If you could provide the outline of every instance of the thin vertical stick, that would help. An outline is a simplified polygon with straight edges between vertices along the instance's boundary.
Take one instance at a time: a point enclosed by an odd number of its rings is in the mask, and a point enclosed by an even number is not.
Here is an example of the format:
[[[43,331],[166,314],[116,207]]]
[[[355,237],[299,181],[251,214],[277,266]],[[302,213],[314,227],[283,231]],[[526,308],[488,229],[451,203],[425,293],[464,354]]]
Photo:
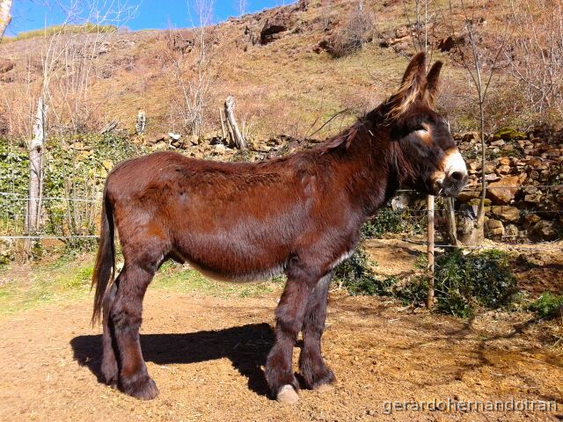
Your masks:
[[[434,244],[435,238],[434,215],[434,207],[435,199],[433,195],[428,195],[427,200],[428,219],[427,232],[427,256],[428,262],[429,278],[427,300],[427,305],[428,309],[432,309],[434,304]]]
[[[223,110],[220,106],[219,108],[220,118],[222,131],[223,139],[227,140],[227,134],[225,126],[225,121],[223,113]]]

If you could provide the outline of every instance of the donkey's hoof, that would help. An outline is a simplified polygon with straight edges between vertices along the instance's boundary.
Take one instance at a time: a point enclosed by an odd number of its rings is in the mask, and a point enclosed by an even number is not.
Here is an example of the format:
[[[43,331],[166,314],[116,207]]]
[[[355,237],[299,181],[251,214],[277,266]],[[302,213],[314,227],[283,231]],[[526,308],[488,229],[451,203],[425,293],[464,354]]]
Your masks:
[[[334,387],[332,384],[328,384],[324,383],[326,384],[321,384],[317,386],[314,387],[314,390],[322,393],[330,391],[334,389]]]
[[[293,386],[286,384],[281,387],[278,393],[276,398],[280,403],[292,405],[296,404],[299,400],[299,396]]]
[[[144,375],[136,379],[130,380],[122,380],[121,384],[123,392],[129,395],[142,400],[151,400],[158,396],[159,391],[154,381],[148,375]]]

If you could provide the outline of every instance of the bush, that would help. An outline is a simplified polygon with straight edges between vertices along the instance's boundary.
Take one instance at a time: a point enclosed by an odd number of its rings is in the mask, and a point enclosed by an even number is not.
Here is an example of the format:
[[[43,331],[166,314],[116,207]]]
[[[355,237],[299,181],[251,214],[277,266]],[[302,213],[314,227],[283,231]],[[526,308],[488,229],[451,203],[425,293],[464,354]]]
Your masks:
[[[364,44],[372,41],[375,24],[375,20],[372,14],[366,10],[361,0],[351,12],[345,25],[334,34],[331,39],[328,51],[332,56],[337,58],[349,55],[361,49]]]
[[[378,283],[374,275],[368,258],[364,250],[361,247],[356,250],[352,256],[337,267],[334,278],[340,287],[346,288],[349,293],[353,295],[374,295],[379,294],[380,290]]]
[[[563,295],[555,295],[551,293],[547,292],[539,297],[536,301],[529,305],[528,309],[533,312],[537,314],[538,317],[543,318],[547,318],[555,316],[563,307]]]
[[[387,233],[407,233],[411,235],[420,234],[424,233],[426,229],[426,220],[423,214],[416,215],[416,212],[412,214],[409,210],[399,211],[394,211],[391,207],[387,207],[377,212],[375,216],[369,220],[362,226],[361,232],[363,239],[380,238]]]
[[[379,238],[386,233],[400,233],[403,229],[403,223],[400,212],[395,212],[391,209],[383,209],[376,214],[376,216],[366,222],[363,226],[361,231],[363,238],[369,239],[370,238]]]
[[[101,201],[97,198],[103,187],[107,170],[120,161],[137,155],[142,151],[131,142],[127,137],[116,134],[87,134],[68,137],[50,137],[46,145],[44,165],[43,212],[40,231],[45,235],[60,236],[95,235]],[[29,177],[29,166],[28,151],[24,148],[6,140],[0,140],[0,193],[0,235],[20,235],[24,233],[24,222],[26,211]],[[68,248],[82,249],[90,248],[96,244],[95,239],[85,239],[72,238],[64,240]]]
[[[436,261],[435,272],[435,287],[436,311],[461,317],[470,317],[478,308],[495,309],[505,307],[513,302],[518,291],[515,277],[511,270],[506,254],[497,250],[491,250],[478,253],[474,253],[465,255],[459,251],[450,252],[439,256]]]

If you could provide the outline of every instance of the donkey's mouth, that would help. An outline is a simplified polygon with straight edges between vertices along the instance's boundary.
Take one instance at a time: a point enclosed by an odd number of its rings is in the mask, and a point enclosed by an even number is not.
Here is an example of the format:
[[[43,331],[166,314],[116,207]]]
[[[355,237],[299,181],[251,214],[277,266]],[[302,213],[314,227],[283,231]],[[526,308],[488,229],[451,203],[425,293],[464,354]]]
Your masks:
[[[435,190],[438,196],[447,197],[455,197],[459,195],[459,194],[467,184],[468,179],[467,175],[462,177],[455,177],[457,178],[450,177],[444,178],[446,179],[436,181],[435,186]]]

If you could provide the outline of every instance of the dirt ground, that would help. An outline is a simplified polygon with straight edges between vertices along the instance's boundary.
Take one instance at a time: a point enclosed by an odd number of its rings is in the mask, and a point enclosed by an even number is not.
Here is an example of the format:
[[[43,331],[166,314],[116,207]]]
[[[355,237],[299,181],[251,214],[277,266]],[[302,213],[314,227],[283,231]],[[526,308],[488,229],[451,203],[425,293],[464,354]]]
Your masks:
[[[48,304],[0,318],[0,421],[97,421],[101,420],[154,421],[269,421],[439,420],[493,421],[500,420],[563,420],[563,354],[541,342],[542,323],[530,323],[530,315],[489,312],[469,321],[403,308],[395,302],[371,297],[351,297],[340,291],[331,292],[326,332],[323,341],[323,354],[339,379],[334,389],[324,393],[302,390],[300,403],[294,407],[281,405],[267,396],[263,365],[272,341],[273,312],[279,296],[279,290],[256,297],[220,298],[198,292],[183,293],[153,288],[147,294],[142,332],[143,348],[149,371],[160,389],[159,398],[149,402],[137,401],[99,382],[101,353],[100,327],[90,328],[91,297],[80,298],[63,305]],[[554,401],[557,405],[549,411],[463,411],[453,408],[441,411],[413,411],[416,403],[489,401],[524,402]],[[408,402],[409,411],[394,410],[389,416],[388,402]],[[394,255],[410,265],[417,253],[405,251]],[[299,352],[299,343],[295,349],[295,360]],[[408,267],[395,267],[395,273]]]

